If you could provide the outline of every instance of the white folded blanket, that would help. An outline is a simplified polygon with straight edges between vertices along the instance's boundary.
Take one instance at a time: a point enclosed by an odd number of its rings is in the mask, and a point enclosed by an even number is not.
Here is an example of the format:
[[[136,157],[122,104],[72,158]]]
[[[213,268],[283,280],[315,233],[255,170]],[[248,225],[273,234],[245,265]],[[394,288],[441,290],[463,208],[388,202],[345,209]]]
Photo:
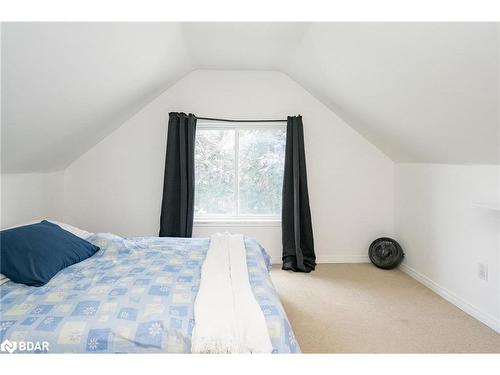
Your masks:
[[[194,314],[195,324],[193,329],[191,353],[271,353],[273,348],[270,339],[264,315],[254,296],[249,282],[246,258],[246,251],[243,236],[225,233],[212,235],[208,252],[202,268],[200,288],[194,306]]]

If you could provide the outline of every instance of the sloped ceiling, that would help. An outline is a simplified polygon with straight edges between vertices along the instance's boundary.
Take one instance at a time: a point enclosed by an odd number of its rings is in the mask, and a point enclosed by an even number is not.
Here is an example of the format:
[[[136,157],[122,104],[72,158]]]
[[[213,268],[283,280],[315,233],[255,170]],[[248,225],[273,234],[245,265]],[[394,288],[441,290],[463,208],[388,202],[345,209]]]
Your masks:
[[[3,23],[2,31],[2,172],[26,172],[62,169],[112,131],[166,88],[192,70],[192,62],[188,55],[179,24],[145,23],[141,24],[123,23]]]
[[[352,127],[396,161],[409,162],[499,164],[499,28],[497,24],[446,23],[182,23],[10,23],[2,25],[2,172],[26,172],[62,169],[112,131],[153,98],[193,69],[276,70],[285,72],[339,115]]]
[[[498,163],[500,159],[499,88],[499,34],[497,24],[450,23],[444,24],[409,23],[349,24],[315,25],[309,29],[297,51],[297,58],[286,68],[289,74],[369,140],[397,162],[463,163],[480,164]]]

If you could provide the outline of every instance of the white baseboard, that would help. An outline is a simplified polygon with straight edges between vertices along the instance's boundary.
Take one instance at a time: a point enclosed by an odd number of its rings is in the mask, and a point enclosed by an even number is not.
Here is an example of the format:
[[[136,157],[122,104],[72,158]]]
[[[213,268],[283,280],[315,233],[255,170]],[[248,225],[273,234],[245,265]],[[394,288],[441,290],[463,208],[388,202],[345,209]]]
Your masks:
[[[407,274],[439,295],[446,300],[462,310],[476,319],[480,321],[500,334],[500,320],[489,314],[483,312],[467,301],[466,301],[449,290],[441,286],[426,276],[420,273],[403,262],[399,267],[401,271]]]
[[[320,256],[316,258],[316,263],[369,263],[369,257],[364,255],[359,255],[357,256]],[[282,260],[281,256],[272,256],[271,259],[272,264],[281,264]]]

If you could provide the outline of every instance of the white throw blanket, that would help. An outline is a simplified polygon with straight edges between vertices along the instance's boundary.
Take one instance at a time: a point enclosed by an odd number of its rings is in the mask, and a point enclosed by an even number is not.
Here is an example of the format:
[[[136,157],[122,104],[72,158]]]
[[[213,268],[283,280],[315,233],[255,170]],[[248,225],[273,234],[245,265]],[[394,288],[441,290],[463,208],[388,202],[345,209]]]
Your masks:
[[[245,246],[242,235],[218,234],[212,236],[208,252],[202,268],[200,288],[194,306],[195,326],[193,327],[191,353],[271,353],[273,348],[271,343],[265,318],[261,309],[254,296],[249,282]]]

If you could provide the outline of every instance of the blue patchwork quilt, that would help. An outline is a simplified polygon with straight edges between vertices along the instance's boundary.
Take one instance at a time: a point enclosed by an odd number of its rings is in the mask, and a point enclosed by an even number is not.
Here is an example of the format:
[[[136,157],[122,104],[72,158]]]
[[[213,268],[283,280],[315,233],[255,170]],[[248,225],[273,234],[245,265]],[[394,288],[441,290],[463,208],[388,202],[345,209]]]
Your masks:
[[[194,239],[147,237],[125,239],[111,234],[96,234],[87,240],[102,248],[95,255],[84,261],[64,269],[43,287],[31,287],[9,281],[0,287],[0,343],[7,339],[11,348],[14,341],[19,353],[19,344],[29,342],[47,342],[48,346],[35,347],[35,351],[90,353],[190,353],[191,335],[194,323],[193,308],[199,286],[201,269],[209,244],[209,239]],[[296,353],[300,350],[269,275],[270,258],[257,242],[251,239],[245,239],[249,277],[253,292],[265,316],[275,353]]]

